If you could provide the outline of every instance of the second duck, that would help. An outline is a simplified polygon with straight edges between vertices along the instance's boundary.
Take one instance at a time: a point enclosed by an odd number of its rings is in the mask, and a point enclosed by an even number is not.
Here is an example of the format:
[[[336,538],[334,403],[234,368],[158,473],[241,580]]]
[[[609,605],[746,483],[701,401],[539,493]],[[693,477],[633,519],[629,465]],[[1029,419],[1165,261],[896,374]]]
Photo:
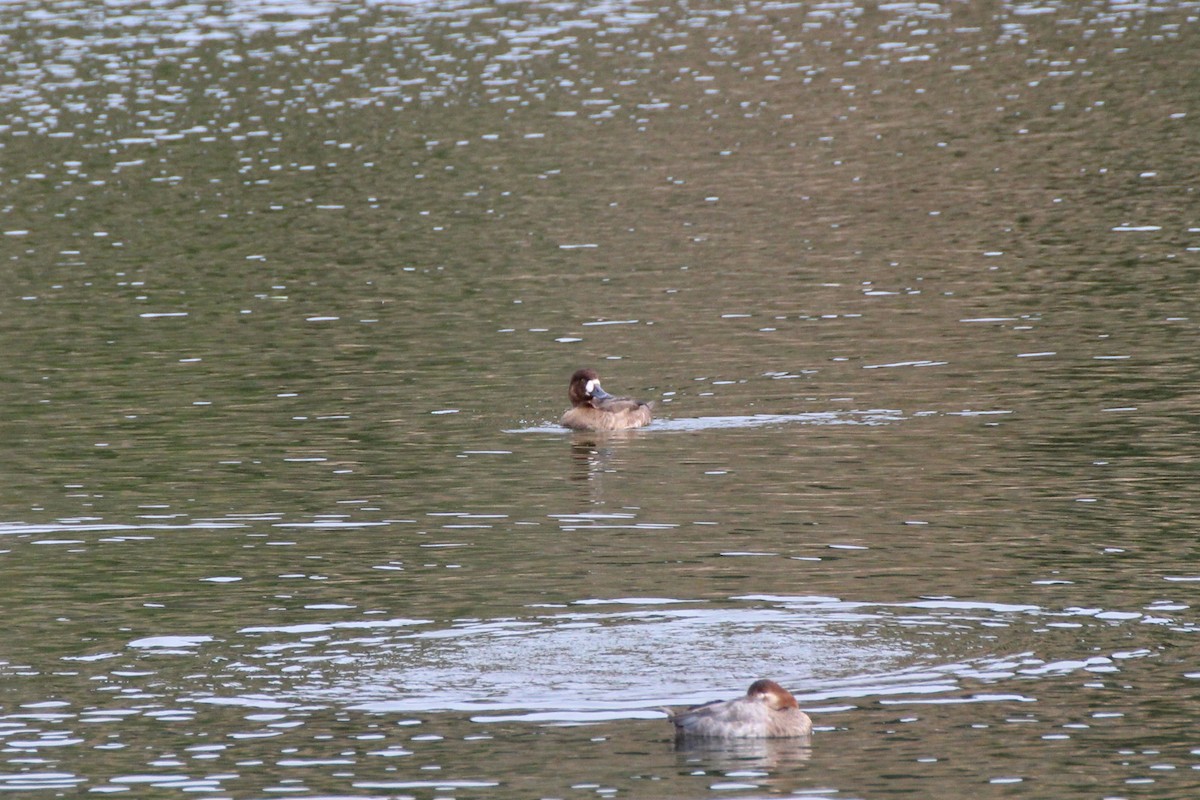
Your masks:
[[[574,430],[597,431],[610,431],[645,426],[652,420],[651,404],[626,397],[616,397],[605,392],[601,385],[599,375],[593,369],[579,369],[572,375],[568,392],[572,407],[563,414],[559,424]]]

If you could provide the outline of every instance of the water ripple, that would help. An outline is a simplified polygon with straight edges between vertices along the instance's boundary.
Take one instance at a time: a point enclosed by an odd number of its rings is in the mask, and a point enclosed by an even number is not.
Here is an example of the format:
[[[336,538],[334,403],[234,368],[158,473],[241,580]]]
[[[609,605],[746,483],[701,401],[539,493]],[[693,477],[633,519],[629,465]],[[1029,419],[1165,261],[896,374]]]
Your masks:
[[[241,633],[257,643],[249,664],[283,682],[277,697],[344,704],[353,709],[378,713],[465,712],[480,720],[519,719],[532,722],[582,723],[614,719],[646,719],[658,706],[695,704],[740,691],[748,678],[769,674],[792,688],[805,707],[830,710],[864,702],[990,702],[1031,699],[1012,682],[1052,674],[1117,670],[1119,661],[1146,657],[1150,651],[1136,650],[1102,655],[1074,653],[1076,636],[1046,623],[1087,618],[1104,625],[1153,621],[1147,615],[1078,608],[1053,610],[1032,605],[934,599],[897,604],[877,604],[826,597],[750,595],[731,598],[732,608],[666,598],[585,599],[565,610],[525,617],[457,621],[441,626],[418,620],[342,621],[325,625],[246,628]],[[367,639],[313,638],[311,633],[373,627]],[[322,680],[311,669],[321,663],[336,667]],[[287,677],[299,665],[305,665],[305,678],[298,682]],[[966,688],[982,683],[997,687],[992,692]],[[284,648],[280,637],[300,637]]]
[[[861,411],[841,412],[817,412],[794,414],[767,414],[688,417],[665,419],[656,419],[649,425],[636,431],[687,432],[727,429],[744,429],[787,424],[818,425],[884,425],[902,421],[904,417],[902,411],[887,409],[874,409]],[[551,424],[542,424],[518,429],[506,429],[504,433],[517,434],[542,433],[561,434],[571,431],[560,426]],[[603,434],[611,438],[629,434],[633,431],[614,431]],[[576,432],[580,436],[599,435],[591,432]]]

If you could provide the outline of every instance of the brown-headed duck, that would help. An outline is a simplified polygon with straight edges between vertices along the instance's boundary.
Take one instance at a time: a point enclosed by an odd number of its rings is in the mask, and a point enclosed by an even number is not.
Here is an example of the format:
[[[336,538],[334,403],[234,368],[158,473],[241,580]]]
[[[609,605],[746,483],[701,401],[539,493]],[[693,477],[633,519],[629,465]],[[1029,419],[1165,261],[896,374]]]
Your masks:
[[[670,721],[675,725],[677,739],[725,739],[794,738],[811,736],[812,720],[801,710],[792,694],[770,679],[760,679],[751,684],[745,696],[729,701],[715,701],[678,712],[668,711]]]
[[[579,369],[572,375],[568,394],[572,407],[561,416],[560,424],[574,430],[597,431],[608,431],[646,426],[652,419],[651,404],[625,397],[614,397],[603,390],[598,374],[593,369]]]

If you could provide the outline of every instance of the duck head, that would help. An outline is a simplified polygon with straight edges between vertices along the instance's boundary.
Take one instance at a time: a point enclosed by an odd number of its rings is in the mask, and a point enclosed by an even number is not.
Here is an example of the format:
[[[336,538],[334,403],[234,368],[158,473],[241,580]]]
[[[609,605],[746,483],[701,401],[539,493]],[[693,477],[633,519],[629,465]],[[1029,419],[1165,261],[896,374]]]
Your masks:
[[[584,405],[594,405],[596,401],[602,401],[611,397],[602,387],[598,373],[591,369],[580,369],[573,374],[569,386],[569,398],[573,407]]]
[[[747,696],[765,703],[770,709],[778,711],[790,708],[799,708],[798,703],[792,694],[777,683],[768,679],[761,679],[754,682],[747,691]]]

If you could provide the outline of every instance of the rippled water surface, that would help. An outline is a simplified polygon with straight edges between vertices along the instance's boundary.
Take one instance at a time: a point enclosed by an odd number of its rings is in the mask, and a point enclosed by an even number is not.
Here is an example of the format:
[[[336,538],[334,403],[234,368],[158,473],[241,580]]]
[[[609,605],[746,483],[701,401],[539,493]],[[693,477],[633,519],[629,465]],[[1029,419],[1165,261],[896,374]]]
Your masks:
[[[1196,490],[1200,3],[645,3],[15,2],[0,3],[0,477],[0,789],[15,796],[292,797],[930,797],[1191,798],[1200,793]],[[817,725],[812,740],[676,746],[661,709],[738,695],[758,676],[789,686]],[[608,390],[654,401],[656,419],[647,429],[595,436],[557,427],[572,370],[598,368]]]

